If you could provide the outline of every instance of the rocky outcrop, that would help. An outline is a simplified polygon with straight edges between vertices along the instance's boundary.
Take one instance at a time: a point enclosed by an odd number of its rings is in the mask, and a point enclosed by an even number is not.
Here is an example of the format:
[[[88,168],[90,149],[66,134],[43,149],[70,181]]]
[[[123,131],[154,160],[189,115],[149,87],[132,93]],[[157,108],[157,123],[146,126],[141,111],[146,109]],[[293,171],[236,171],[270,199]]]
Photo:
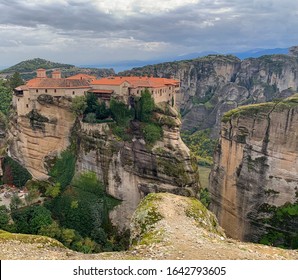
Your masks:
[[[107,193],[121,201],[120,205],[111,213],[111,220],[120,228],[128,228],[131,216],[141,199],[147,194],[153,192],[169,192],[189,196],[195,196],[198,188],[198,177],[196,166],[191,160],[189,150],[180,138],[180,127],[181,123],[176,110],[167,106],[166,112],[162,105],[155,116],[163,126],[163,139],[152,146],[144,142],[141,130],[141,123],[134,121],[131,133],[132,141],[123,141],[113,134],[109,123],[95,124],[88,124],[79,121],[75,122],[75,118],[69,109],[71,100],[62,97],[58,98],[43,94],[35,100],[31,100],[34,104],[34,109],[24,116],[14,116],[9,128],[10,140],[9,154],[29,170],[33,177],[40,180],[48,179],[48,165],[58,155],[69,146],[71,136],[77,147],[77,157],[76,172],[94,171],[105,186]]]
[[[192,164],[188,149],[181,139],[179,130],[180,122],[176,112],[176,117],[166,116],[173,119],[171,128],[165,125],[163,127],[163,140],[159,141],[152,147],[147,144],[137,131],[133,132],[134,137],[132,141],[126,142],[116,138],[107,124],[90,124],[80,123],[75,131],[79,132],[77,138],[80,139],[77,166],[77,171],[80,172],[87,170],[94,171],[105,184],[107,192],[114,197],[122,201],[120,205],[116,207],[110,215],[113,222],[121,228],[128,228],[131,216],[142,198],[149,193],[156,192],[168,192],[188,196],[195,196],[197,192],[198,174],[194,164]]]
[[[282,98],[290,96],[297,90],[298,84],[298,80],[297,71],[298,67],[297,52],[295,47],[290,49],[290,55],[273,55],[247,59],[242,61],[237,58],[232,56],[212,55],[205,57],[191,60],[165,63],[136,68],[118,74],[121,75],[151,75],[163,77],[168,77],[173,76],[181,80],[181,94],[177,99],[177,103],[182,115],[183,121],[182,130],[188,130],[212,128],[212,136],[217,138],[220,127],[221,118],[224,113],[241,105],[259,103],[272,100],[276,98]]]
[[[36,100],[30,100],[34,104],[33,108],[35,108],[26,115],[14,115],[10,121],[9,136],[10,140],[9,151],[9,155],[26,167],[33,177],[42,180],[48,178],[48,171],[46,167],[46,159],[55,157],[62,151],[66,149],[69,144],[69,137],[71,129],[74,123],[75,119],[72,113],[69,109],[70,103],[69,99],[62,97],[54,97],[47,95],[42,95]]]
[[[214,156],[214,166],[211,172],[209,188],[211,196],[211,204],[210,208],[217,216],[220,224],[225,230],[227,235],[240,240],[261,242],[284,246],[295,247],[294,243],[297,238],[298,222],[297,204],[298,200],[298,145],[297,127],[298,123],[298,97],[294,96],[282,101],[240,107],[225,114],[223,118],[219,143]]]

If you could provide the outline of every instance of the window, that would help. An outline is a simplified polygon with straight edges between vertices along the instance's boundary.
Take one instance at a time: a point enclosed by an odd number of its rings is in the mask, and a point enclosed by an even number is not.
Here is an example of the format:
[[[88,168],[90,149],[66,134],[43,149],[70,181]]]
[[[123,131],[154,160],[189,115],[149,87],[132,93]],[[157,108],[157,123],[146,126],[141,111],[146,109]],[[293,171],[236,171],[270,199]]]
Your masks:
[[[73,91],[72,94],[75,95],[75,91]]]
[[[45,89],[45,93],[49,92],[47,91],[49,90]]]
[[[29,106],[27,103],[26,105],[27,109]]]
[[[57,91],[55,88],[54,90],[55,94]]]
[[[36,93],[38,93],[38,89],[36,89]]]

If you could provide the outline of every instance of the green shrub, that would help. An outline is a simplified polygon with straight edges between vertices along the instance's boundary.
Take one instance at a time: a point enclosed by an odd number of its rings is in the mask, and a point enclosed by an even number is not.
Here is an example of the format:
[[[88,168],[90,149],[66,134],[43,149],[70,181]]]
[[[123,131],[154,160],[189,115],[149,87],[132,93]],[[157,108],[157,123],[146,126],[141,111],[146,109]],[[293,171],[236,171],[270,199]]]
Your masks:
[[[2,182],[8,184],[12,184],[20,188],[24,186],[28,180],[32,178],[31,174],[21,165],[18,162],[7,156],[7,157],[4,158],[3,165],[3,175]]]
[[[123,126],[127,126],[132,118],[133,116],[132,110],[128,109],[127,105],[120,101],[115,100],[117,99],[112,98],[110,102],[110,108],[111,114],[114,120],[116,121],[117,125]]]
[[[88,113],[85,118],[84,121],[88,123],[96,123],[97,119],[96,121],[96,114],[94,113]]]
[[[50,176],[53,177],[56,183],[60,183],[62,189],[69,185],[73,177],[75,172],[75,168],[76,158],[73,152],[69,150],[64,150],[61,154],[56,160],[56,161],[54,165],[51,169],[49,173]]]
[[[149,144],[153,144],[157,141],[162,139],[162,129],[161,127],[157,125],[152,123],[147,123],[149,124],[145,124],[143,128],[143,132],[145,141]]]
[[[12,217],[14,222],[16,226],[17,232],[22,233],[33,234],[37,234],[41,228],[45,226],[50,225],[53,221],[51,217],[51,213],[49,210],[42,206],[38,206],[34,205],[36,206],[32,206],[16,210],[12,212]]]

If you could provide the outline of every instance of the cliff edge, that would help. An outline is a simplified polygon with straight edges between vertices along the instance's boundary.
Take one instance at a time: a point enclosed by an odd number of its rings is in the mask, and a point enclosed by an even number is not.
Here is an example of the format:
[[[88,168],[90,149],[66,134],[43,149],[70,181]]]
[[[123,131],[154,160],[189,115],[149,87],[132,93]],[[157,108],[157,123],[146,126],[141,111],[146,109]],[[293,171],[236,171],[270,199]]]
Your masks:
[[[240,107],[225,114],[222,120],[220,139],[214,157],[214,166],[211,172],[209,188],[211,195],[211,204],[210,208],[217,216],[220,224],[225,230],[228,236],[241,240],[259,242],[292,248],[297,248],[298,213],[297,203],[298,199],[298,145],[297,125],[298,121],[298,96],[296,95],[280,101]]]

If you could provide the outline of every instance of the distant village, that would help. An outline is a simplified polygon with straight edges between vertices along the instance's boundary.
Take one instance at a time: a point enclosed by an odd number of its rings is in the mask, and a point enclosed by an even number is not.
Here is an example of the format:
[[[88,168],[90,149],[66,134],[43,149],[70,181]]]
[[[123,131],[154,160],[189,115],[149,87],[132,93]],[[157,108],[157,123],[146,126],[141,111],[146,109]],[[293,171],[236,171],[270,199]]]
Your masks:
[[[166,102],[174,106],[176,101],[176,95],[180,90],[180,81],[175,79],[160,78],[144,76],[144,77],[129,76],[129,77],[114,76],[98,79],[94,76],[83,74],[79,74],[65,78],[61,78],[61,72],[57,70],[52,72],[51,77],[48,77],[45,69],[37,69],[37,77],[30,80],[25,84],[14,89],[14,104],[17,110],[18,115],[25,115],[35,108],[35,102],[40,94],[46,94],[57,98],[64,97],[69,97],[82,96],[89,92],[93,93],[97,97],[99,101],[104,102],[108,105],[112,97],[113,97],[129,105],[131,97],[141,96],[142,91],[148,89],[154,99],[155,103]]]

